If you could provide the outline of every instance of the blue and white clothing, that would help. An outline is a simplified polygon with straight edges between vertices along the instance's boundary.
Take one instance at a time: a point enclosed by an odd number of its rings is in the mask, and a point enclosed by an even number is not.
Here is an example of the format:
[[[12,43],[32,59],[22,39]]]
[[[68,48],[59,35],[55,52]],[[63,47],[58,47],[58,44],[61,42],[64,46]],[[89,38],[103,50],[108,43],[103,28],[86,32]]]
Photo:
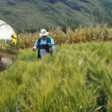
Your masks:
[[[54,45],[54,41],[51,37],[51,42],[52,48],[51,46],[50,51],[52,51],[56,49],[56,46]],[[48,51],[45,50],[47,49],[40,49],[40,54],[41,56]],[[45,40],[41,39],[40,45],[46,45],[47,41],[48,40]],[[38,38],[35,43],[33,48],[34,48],[36,51],[37,47]]]

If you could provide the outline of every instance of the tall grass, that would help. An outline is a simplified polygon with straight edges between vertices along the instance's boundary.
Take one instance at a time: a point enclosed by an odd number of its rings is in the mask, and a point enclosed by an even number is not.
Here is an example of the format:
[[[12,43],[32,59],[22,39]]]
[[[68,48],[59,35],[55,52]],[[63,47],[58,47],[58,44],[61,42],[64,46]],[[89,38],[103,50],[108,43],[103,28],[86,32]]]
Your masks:
[[[111,28],[104,24],[100,24],[102,25],[98,25],[94,27],[81,27],[81,26],[78,28],[74,30],[70,29],[72,28],[67,28],[66,31],[66,33],[62,32],[64,31],[58,30],[58,31],[54,29],[52,29],[48,32],[50,32],[50,36],[52,36],[56,44],[60,44],[67,43],[71,44],[72,43],[86,42],[97,41],[101,40],[105,41],[112,40],[112,28]],[[33,33],[28,33],[22,32],[24,33],[19,34],[19,38],[20,40],[19,45],[20,43],[20,48],[28,48],[33,46],[35,41],[36,41],[39,35],[39,32]]]
[[[21,48],[18,58],[14,64],[7,70],[1,73],[0,74],[0,112],[105,112],[103,111],[111,112],[112,110],[112,68],[111,70],[112,64],[112,42],[95,42],[91,43],[86,43],[74,44],[70,45],[68,44],[64,44],[61,46],[57,46],[57,48],[52,57],[48,54],[44,55],[41,61],[36,60],[37,52],[33,52],[31,48],[23,50]]]

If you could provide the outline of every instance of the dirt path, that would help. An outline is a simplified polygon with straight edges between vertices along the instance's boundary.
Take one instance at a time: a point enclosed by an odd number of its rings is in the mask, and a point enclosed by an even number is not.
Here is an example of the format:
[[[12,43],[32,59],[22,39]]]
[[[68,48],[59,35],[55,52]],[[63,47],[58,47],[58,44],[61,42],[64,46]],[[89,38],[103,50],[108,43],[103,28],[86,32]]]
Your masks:
[[[17,55],[16,54],[12,54],[5,52],[0,51],[0,55],[1,57],[10,58],[16,58]]]

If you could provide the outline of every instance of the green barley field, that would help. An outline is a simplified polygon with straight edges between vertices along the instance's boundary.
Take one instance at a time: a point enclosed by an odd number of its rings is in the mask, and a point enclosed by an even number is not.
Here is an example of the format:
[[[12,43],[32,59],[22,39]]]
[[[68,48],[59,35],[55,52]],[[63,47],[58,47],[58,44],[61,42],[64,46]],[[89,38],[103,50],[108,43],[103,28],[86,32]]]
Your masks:
[[[61,46],[57,45],[52,57],[48,54],[44,55],[42,61],[36,60],[37,52],[33,52],[31,48],[24,49],[20,49],[18,57],[15,63],[7,70],[0,73],[0,112],[112,112],[112,41],[108,42],[99,41],[101,42],[89,42],[83,43],[65,44],[61,44]]]

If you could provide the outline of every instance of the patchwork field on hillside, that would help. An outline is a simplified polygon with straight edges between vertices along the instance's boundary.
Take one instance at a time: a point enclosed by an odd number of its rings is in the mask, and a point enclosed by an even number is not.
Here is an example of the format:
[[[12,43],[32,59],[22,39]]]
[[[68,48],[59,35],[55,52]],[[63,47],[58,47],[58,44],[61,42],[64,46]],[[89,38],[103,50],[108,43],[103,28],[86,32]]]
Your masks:
[[[42,27],[48,27],[46,28],[59,26],[65,28],[68,26],[73,26],[76,27],[80,25],[87,26],[93,26],[95,25],[103,22],[108,23],[112,26],[112,0],[3,0],[1,1],[0,2],[0,18],[6,21],[18,31],[22,31],[25,30],[30,31],[34,31]]]

